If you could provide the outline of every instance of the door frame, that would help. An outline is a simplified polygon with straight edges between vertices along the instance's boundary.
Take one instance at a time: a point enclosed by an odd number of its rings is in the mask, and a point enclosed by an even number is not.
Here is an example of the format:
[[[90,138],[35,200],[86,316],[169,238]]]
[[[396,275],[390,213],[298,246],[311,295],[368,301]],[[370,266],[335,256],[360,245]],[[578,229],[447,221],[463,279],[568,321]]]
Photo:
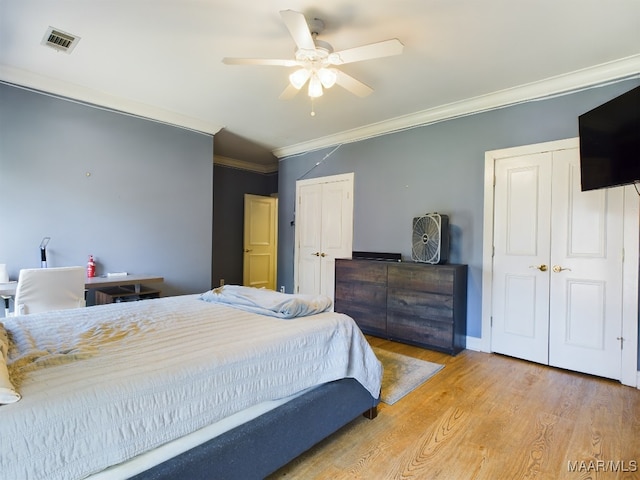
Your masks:
[[[633,186],[624,186],[624,193],[623,248],[624,255],[623,270],[623,288],[622,335],[625,340],[622,354],[620,382],[626,385],[640,388],[640,373],[638,369],[638,288],[639,282],[638,273],[640,262],[640,198]],[[579,148],[579,138],[574,138],[496,150],[485,152],[483,232],[482,291],[482,301],[480,351],[492,353],[491,342],[492,291],[493,281],[493,252],[495,161],[502,158],[568,149]]]

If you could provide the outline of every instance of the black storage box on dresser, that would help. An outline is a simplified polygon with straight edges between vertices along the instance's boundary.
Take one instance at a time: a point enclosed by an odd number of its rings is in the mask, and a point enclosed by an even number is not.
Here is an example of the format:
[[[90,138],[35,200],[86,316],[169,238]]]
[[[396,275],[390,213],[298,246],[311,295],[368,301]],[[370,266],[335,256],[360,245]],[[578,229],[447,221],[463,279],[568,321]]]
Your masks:
[[[450,264],[438,265],[408,262],[396,262],[369,260],[335,259],[335,311],[347,314],[353,318],[364,333],[440,351],[454,355],[466,348],[466,339],[467,266]]]

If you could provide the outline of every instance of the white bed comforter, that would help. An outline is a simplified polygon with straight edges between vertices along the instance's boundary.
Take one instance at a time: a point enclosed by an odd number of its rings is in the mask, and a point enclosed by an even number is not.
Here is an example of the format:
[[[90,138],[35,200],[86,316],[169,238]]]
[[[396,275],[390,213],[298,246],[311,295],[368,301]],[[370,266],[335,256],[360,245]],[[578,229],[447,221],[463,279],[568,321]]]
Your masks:
[[[73,479],[85,477],[263,401],[286,397],[307,388],[344,377],[354,377],[375,397],[379,396],[382,368],[357,326],[348,316],[329,312],[285,321],[199,300],[196,294],[134,303],[116,304],[5,319],[4,323],[13,343],[9,353],[9,372],[23,398],[16,403],[0,406],[0,477],[11,479]]]

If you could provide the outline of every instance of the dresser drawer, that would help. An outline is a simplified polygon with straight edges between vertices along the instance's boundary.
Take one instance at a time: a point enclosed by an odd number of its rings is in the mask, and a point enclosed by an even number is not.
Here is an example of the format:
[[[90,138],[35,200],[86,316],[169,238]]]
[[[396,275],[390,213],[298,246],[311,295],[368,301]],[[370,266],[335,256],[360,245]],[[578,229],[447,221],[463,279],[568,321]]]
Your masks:
[[[371,308],[386,309],[387,303],[387,291],[384,285],[373,284],[369,284],[362,282],[355,282],[345,283],[341,281],[336,283],[334,301],[336,312],[342,306],[357,304]]]
[[[363,332],[375,335],[386,335],[386,308],[387,301],[386,278],[386,264],[377,262],[337,259],[335,266],[336,275],[334,299],[334,311],[348,315],[354,319]]]
[[[417,290],[417,291],[439,293],[451,294],[454,285],[455,277],[455,268],[450,266],[404,263],[400,265],[389,265],[388,272],[388,287],[394,289]]]
[[[387,307],[388,311],[406,316],[411,316],[422,319],[434,320],[447,323],[452,323],[454,318],[454,310],[453,308],[454,300],[451,295],[431,293],[412,290],[407,290],[399,288],[388,288]]]
[[[335,264],[335,276],[337,280],[339,279],[340,283],[356,283],[377,284],[386,286],[387,282],[387,270],[388,264],[383,262],[345,259],[336,259]]]
[[[362,282],[345,282],[341,281],[336,281],[334,304],[334,311],[346,314],[354,319],[363,332],[380,335],[386,333],[386,306],[387,300],[386,293],[386,289],[384,285]]]
[[[409,316],[396,312],[389,311],[387,317],[387,333],[390,339],[406,342],[452,354],[455,353],[453,349],[454,338],[454,332],[451,323],[447,323],[424,319],[413,316]]]

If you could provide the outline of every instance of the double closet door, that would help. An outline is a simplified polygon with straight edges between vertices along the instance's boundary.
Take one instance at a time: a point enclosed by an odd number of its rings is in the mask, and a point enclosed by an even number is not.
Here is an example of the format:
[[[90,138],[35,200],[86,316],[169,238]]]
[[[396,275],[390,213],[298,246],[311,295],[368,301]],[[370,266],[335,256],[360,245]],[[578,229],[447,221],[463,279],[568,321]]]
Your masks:
[[[623,235],[624,198],[622,188],[581,192],[578,147],[495,159],[493,284],[491,346],[493,351],[544,364],[616,379],[620,378],[621,370]]]
[[[306,180],[301,180],[296,183],[296,196],[295,229],[296,244],[295,253],[294,289],[296,293],[311,294],[322,294],[334,299],[335,277],[335,258],[350,258],[352,254],[353,222],[353,173],[345,174]]]

